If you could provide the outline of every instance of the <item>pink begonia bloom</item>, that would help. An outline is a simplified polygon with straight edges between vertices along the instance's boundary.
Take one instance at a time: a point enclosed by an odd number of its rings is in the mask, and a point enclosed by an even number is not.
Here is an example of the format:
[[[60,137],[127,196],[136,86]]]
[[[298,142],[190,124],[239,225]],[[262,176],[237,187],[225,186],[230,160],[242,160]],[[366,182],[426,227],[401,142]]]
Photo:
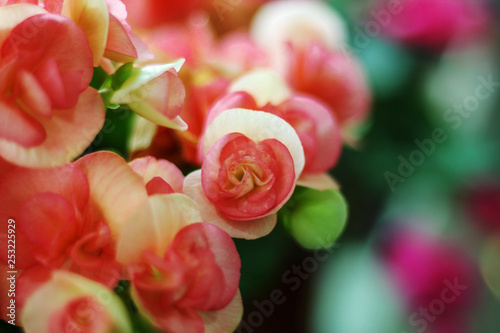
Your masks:
[[[122,226],[127,220],[129,216],[142,202],[147,200],[147,193],[143,181],[120,156],[109,152],[97,152],[83,157],[74,163],[69,163],[60,167],[48,169],[37,169],[15,168],[4,174],[0,181],[0,189],[3,194],[0,200],[0,212],[2,231],[0,235],[1,259],[7,264],[7,221],[12,218],[16,223],[16,269],[24,270],[18,281],[17,305],[22,305],[24,298],[32,292],[33,285],[41,283],[50,271],[59,268],[72,271],[111,287],[121,278],[120,265],[115,259],[116,241]]]
[[[444,241],[415,228],[406,228],[394,232],[383,245],[382,254],[390,275],[394,280],[399,291],[410,312],[416,311],[421,307],[429,308],[437,299],[446,302],[446,312],[439,315],[435,321],[428,324],[434,333],[466,332],[467,315],[477,299],[477,290],[478,276],[474,264],[465,252],[458,245]],[[460,329],[455,331],[451,328]]]
[[[2,35],[6,36],[0,51],[0,156],[11,163],[33,167],[44,167],[60,165],[78,156],[92,142],[104,123],[105,111],[104,105],[97,91],[88,87],[93,74],[92,57],[85,34],[70,20],[57,15],[42,14],[32,16],[19,23],[7,34],[0,32],[0,40]],[[20,8],[28,8],[34,12],[38,11],[37,6],[25,5],[0,6],[0,16],[17,23],[19,16],[15,14]]]
[[[230,88],[231,92],[222,97],[211,109],[206,122],[206,126],[219,114],[227,109],[242,108],[253,110],[260,110],[277,115],[289,123],[296,130],[304,149],[306,159],[303,173],[322,173],[327,171],[335,165],[341,152],[342,142],[339,129],[336,121],[327,107],[313,98],[305,95],[289,93],[286,89],[285,83],[277,77],[269,73],[261,73],[254,79],[255,72],[251,72],[236,80]],[[265,95],[269,95],[273,100],[268,100]],[[259,86],[254,83],[260,81]]]
[[[208,333],[229,332],[235,329],[241,319],[242,309],[241,297],[238,290],[241,262],[233,241],[228,234],[212,224],[203,223],[197,204],[187,196],[177,193],[152,195],[147,202],[141,205],[125,224],[118,242],[117,258],[127,269],[127,276],[131,281],[131,294],[141,313],[154,325],[166,331],[174,333],[204,332]]]
[[[132,333],[132,327],[125,307],[119,297],[112,290],[102,285],[76,274],[65,271],[54,271],[48,281],[40,286],[28,299],[20,315],[20,322],[26,332],[49,333],[62,332],[109,333],[117,332],[124,333]]]
[[[186,177],[184,185],[184,192],[199,204],[204,221],[217,225],[234,237],[252,239],[266,235],[274,228],[276,221],[276,213],[292,195],[296,182],[304,167],[304,152],[300,140],[292,126],[278,116],[266,112],[244,109],[231,109],[220,113],[207,126],[200,144],[200,151],[204,157],[202,169],[194,172]]]
[[[489,233],[500,233],[500,184],[498,180],[491,179],[487,179],[477,183],[465,193],[464,202],[466,211],[470,217],[471,223]]]
[[[316,97],[327,105],[339,124],[343,127],[362,122],[367,117],[371,103],[371,94],[365,74],[356,58],[342,51],[335,51],[329,50],[322,45],[313,43],[303,47],[292,47],[289,51],[289,61],[287,65],[286,78],[292,88],[297,91]]]
[[[157,160],[156,158],[148,156],[149,157],[138,158],[129,163],[130,167],[143,178],[147,190],[149,195],[157,194],[182,193],[183,184],[184,180],[184,176],[180,170],[172,163],[166,160]]]
[[[383,32],[390,37],[400,40],[411,45],[433,49],[441,50],[447,47],[451,43],[461,43],[469,41],[484,34],[488,31],[489,19],[485,2],[481,1],[453,0],[403,0],[398,4],[395,14],[391,15],[390,19],[390,23],[383,27]],[[385,0],[384,2],[379,3],[375,11],[382,9],[388,8],[388,4]]]
[[[303,1],[272,1],[260,7],[253,19],[250,29],[251,36],[268,54],[275,69],[281,72],[285,68],[287,61],[287,52],[290,45],[299,48],[306,47],[312,42],[320,44],[331,50],[343,48],[347,40],[347,27],[340,15],[328,3],[321,1]]]

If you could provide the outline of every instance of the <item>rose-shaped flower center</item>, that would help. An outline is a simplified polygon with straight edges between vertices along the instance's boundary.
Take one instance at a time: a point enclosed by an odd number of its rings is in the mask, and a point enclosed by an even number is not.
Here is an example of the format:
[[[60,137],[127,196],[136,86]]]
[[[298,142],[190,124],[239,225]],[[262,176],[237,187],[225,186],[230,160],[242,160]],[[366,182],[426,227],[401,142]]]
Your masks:
[[[94,333],[107,332],[110,325],[110,319],[106,312],[103,310],[103,306],[95,301],[92,297],[87,296],[76,299],[68,303],[58,311],[54,313],[51,319],[51,331],[56,332],[70,332],[68,331]]]
[[[231,133],[220,139],[208,153],[202,168],[202,184],[207,198],[214,203],[223,214],[232,219],[239,220],[249,220],[272,213],[274,209],[286,199],[294,183],[295,176],[293,160],[287,148],[279,140],[269,139],[256,143],[240,133]]]

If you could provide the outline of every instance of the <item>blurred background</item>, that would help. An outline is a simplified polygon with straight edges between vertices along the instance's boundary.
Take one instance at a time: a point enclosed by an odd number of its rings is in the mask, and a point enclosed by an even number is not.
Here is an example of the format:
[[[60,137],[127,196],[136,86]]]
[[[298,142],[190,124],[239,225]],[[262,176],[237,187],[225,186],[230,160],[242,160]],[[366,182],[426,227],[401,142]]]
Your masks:
[[[395,0],[387,1],[331,0],[326,3],[340,15],[345,24],[348,38],[345,50],[359,59],[367,75],[372,95],[371,112],[365,124],[359,130],[359,141],[344,148],[339,162],[331,173],[339,183],[349,208],[348,223],[342,235],[332,248],[313,251],[302,248],[280,224],[269,236],[254,241],[236,240],[242,263],[241,289],[245,311],[238,333],[293,332],[334,333],[500,333],[500,73],[498,63],[500,56],[499,33],[500,5],[497,1],[437,0]],[[126,1],[131,27],[137,31],[172,22],[198,26],[210,24],[219,39],[229,32],[248,27],[256,11],[266,0],[189,0],[178,7],[170,1],[131,1]],[[105,149],[128,155],[123,133],[131,133],[133,117],[129,112],[118,109],[108,113],[108,120],[115,130],[101,133],[88,151]],[[187,172],[196,168],[178,156],[167,131],[155,134],[167,138],[145,152],[161,156],[160,150]],[[182,44],[204,43],[173,36],[167,45],[178,45],[173,54],[183,54]],[[187,67],[196,62],[196,55],[188,54]],[[156,15],[143,13],[148,8],[157,8]],[[209,14],[203,16],[192,16],[200,10]]]

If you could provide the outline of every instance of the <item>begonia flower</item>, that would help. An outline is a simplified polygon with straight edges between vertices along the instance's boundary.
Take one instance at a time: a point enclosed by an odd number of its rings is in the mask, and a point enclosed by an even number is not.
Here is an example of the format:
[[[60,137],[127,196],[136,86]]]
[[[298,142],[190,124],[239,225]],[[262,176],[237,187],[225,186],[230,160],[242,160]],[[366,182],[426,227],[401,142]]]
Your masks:
[[[116,332],[125,333],[132,333],[132,327],[125,308],[119,297],[113,293],[112,289],[76,274],[64,271],[54,271],[50,279],[28,298],[20,317],[25,332],[30,333],[77,332],[108,333]]]
[[[220,99],[211,109],[206,121],[206,126],[219,114],[227,109],[240,108],[265,111],[277,115],[289,123],[296,131],[303,145],[306,160],[303,173],[324,173],[334,166],[340,154],[342,143],[339,129],[336,121],[327,107],[313,98],[305,95],[291,93],[284,82],[278,77],[269,72],[259,71],[250,72],[236,80],[229,88],[230,92]]]
[[[403,0],[395,7],[396,13],[390,17],[390,24],[386,24],[382,31],[385,35],[411,45],[436,50],[442,50],[453,43],[463,44],[464,42],[468,42],[486,33],[490,19],[487,11],[485,2],[481,1],[451,0],[421,0],[415,1]],[[376,5],[374,11],[378,11],[378,8],[387,8],[387,1],[383,1]]]
[[[0,61],[0,117],[0,155],[9,162],[20,165],[34,167],[44,167],[61,165],[81,154],[93,140],[103,125],[105,113],[104,105],[97,91],[88,87],[93,74],[92,57],[85,34],[69,19],[54,14],[42,14],[32,16],[18,24],[12,29],[1,46]],[[14,5],[0,7],[0,16],[8,15],[19,8],[39,8],[31,5]],[[19,16],[15,15],[11,18],[17,22]]]
[[[344,127],[360,123],[367,117],[371,103],[371,96],[367,80],[364,71],[356,58],[342,51],[332,51],[320,44],[310,44],[305,47],[291,48],[289,54],[289,59],[285,76],[292,89],[315,97],[327,105],[339,124]]]
[[[276,213],[292,195],[296,182],[304,167],[304,151],[299,138],[292,126],[278,116],[266,112],[243,109],[231,109],[221,113],[207,126],[200,145],[201,156],[204,156],[202,169],[189,174],[185,179],[184,192],[200,205],[203,220],[217,225],[234,237],[251,239],[266,235],[274,228],[276,221]]]
[[[340,15],[327,3],[320,1],[303,1],[272,1],[260,7],[253,19],[250,29],[251,36],[269,55],[275,69],[281,71],[287,60],[287,52],[290,45],[294,47],[301,48],[313,43],[318,43],[331,50],[341,49],[347,42],[347,27]]]
[[[183,194],[174,193],[152,195],[130,218],[124,226],[118,243],[117,258],[126,268],[128,272],[127,276],[131,281],[131,295],[141,313],[155,326],[172,333],[197,332],[229,332],[235,329],[241,319],[242,313],[241,297],[238,290],[241,263],[233,241],[228,234],[212,224],[202,222],[202,217],[195,202]]]
[[[40,284],[49,274],[51,270],[62,269],[74,272],[113,288],[121,276],[121,265],[115,260],[116,242],[122,226],[141,203],[147,200],[147,193],[143,181],[120,156],[109,152],[97,152],[83,157],[76,162],[49,169],[37,169],[15,168],[4,174],[0,181],[0,189],[3,194],[0,200],[1,225],[5,231],[8,219],[13,219],[16,224],[16,269],[23,270],[18,282],[18,293],[16,300],[20,307],[32,291],[34,285]],[[3,250],[0,258],[7,264],[7,238],[3,232],[0,243]]]

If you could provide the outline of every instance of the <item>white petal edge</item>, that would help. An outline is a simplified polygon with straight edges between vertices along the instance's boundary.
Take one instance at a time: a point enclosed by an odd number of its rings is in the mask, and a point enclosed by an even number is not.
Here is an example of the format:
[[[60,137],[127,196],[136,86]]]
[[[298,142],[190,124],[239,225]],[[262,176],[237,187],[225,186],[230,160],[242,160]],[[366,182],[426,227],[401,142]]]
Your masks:
[[[266,112],[243,109],[230,109],[219,114],[206,128],[201,144],[203,156],[205,156],[211,147],[221,138],[227,134],[236,132],[243,134],[253,141],[258,142],[268,139],[275,139],[279,141],[287,147],[293,159],[296,180],[300,175],[304,167],[305,159],[303,148],[299,138],[293,127],[284,120],[277,116]]]
[[[201,214],[204,222],[212,223],[228,233],[232,238],[255,239],[267,235],[274,229],[277,219],[277,214],[275,213],[269,215],[255,220],[247,221],[237,221],[229,219],[220,214],[219,213],[216,207],[206,196],[203,190],[201,182],[201,170],[197,170],[186,176],[183,189],[184,193],[195,201],[199,205]]]

